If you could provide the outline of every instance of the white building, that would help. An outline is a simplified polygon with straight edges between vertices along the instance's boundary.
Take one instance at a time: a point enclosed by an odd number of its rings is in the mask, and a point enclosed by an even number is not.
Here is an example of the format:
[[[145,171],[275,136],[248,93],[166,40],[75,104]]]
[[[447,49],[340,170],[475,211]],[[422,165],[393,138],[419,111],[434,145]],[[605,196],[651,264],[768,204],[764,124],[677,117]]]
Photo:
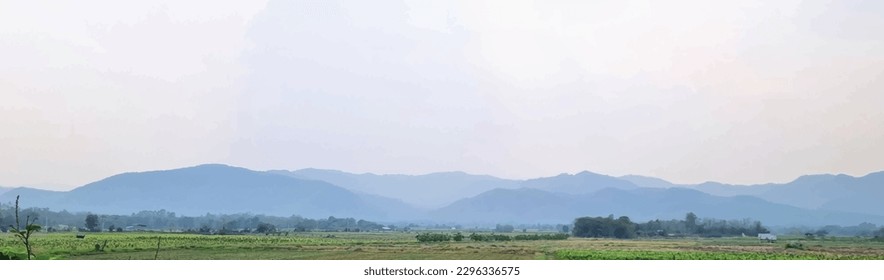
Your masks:
[[[759,233],[758,235],[758,239],[761,241],[774,242],[777,240],[777,236],[773,234],[767,233]]]

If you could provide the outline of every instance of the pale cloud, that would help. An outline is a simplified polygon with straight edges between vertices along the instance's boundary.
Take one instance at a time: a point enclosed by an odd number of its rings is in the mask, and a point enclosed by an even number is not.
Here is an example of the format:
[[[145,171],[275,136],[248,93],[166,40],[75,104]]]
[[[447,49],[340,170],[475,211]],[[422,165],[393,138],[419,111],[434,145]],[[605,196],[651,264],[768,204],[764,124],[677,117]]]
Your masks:
[[[144,3],[99,2],[41,3],[37,1],[3,3],[0,13],[0,67],[0,152],[4,158],[0,166],[0,184],[9,185],[35,184],[75,186],[122,171],[164,168],[223,160],[231,137],[230,112],[241,89],[240,77],[244,70],[238,64],[239,54],[249,45],[244,35],[250,17],[262,8],[263,2],[251,7],[212,4],[195,6],[177,1]]]
[[[645,174],[680,182],[711,180],[737,183],[782,182],[806,173],[846,173],[858,176],[884,168],[884,116],[879,108],[884,104],[884,42],[874,31],[884,29],[883,6],[873,1],[666,1],[294,1],[202,3],[189,2],[123,3],[109,1],[43,5],[34,2],[8,3],[0,11],[0,146],[0,184],[80,184],[119,172],[218,162],[259,169],[332,168],[358,172],[413,173],[454,170],[521,178],[587,170],[615,175]]]

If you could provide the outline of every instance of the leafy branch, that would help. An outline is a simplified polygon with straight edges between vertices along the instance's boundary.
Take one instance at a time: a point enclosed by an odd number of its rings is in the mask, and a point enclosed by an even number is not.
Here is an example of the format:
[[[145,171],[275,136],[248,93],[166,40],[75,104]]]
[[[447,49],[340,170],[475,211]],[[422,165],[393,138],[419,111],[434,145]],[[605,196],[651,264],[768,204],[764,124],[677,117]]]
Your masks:
[[[27,215],[25,221],[25,226],[23,229],[21,226],[20,216],[19,197],[21,196],[16,196],[15,209],[15,225],[8,226],[14,231],[14,235],[22,242],[26,249],[27,255],[29,261],[33,255],[32,244],[30,240],[32,233],[37,232],[42,228],[37,224],[33,224],[38,218],[31,219],[30,215]]]

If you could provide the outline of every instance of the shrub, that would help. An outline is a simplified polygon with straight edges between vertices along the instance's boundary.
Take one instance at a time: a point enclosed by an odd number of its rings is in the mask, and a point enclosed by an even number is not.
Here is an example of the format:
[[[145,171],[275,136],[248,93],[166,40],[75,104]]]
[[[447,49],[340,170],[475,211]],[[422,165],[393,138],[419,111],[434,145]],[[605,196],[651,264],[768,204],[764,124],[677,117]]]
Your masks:
[[[20,260],[25,259],[20,255],[24,255],[22,254],[18,254],[14,252],[10,251],[6,250],[8,251],[0,251],[0,260]]]
[[[455,241],[459,242],[463,240],[464,239],[464,235],[459,232],[455,234],[454,234],[452,238]]]
[[[495,234],[493,233],[488,236],[490,242],[491,241],[511,241],[512,239],[509,235]]]
[[[788,249],[793,249],[804,250],[804,247],[802,243],[798,242],[790,242],[786,244],[785,243],[785,248]]]
[[[485,239],[486,238],[482,235],[475,233],[471,233],[469,237],[471,241],[484,241]]]
[[[522,241],[545,240],[563,240],[567,239],[570,235],[565,233],[543,234],[524,234],[511,236],[511,235],[498,234],[492,233],[487,235],[483,235],[475,233],[471,233],[469,237],[471,241],[507,241],[518,240]]]
[[[544,234],[522,235],[517,235],[513,237],[513,240],[563,240],[567,239],[570,235],[563,233],[558,233],[554,234]]]
[[[452,238],[452,236],[448,234],[440,233],[422,233],[415,236],[418,241],[421,242],[437,242],[450,241]]]

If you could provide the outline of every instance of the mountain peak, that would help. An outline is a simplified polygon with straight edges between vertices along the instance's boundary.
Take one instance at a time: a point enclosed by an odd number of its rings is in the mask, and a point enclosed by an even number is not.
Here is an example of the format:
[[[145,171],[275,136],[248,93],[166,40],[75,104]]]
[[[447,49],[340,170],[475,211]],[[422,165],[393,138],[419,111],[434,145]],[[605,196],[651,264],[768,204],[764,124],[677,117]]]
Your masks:
[[[585,194],[594,192],[604,188],[633,189],[638,187],[629,181],[605,175],[593,173],[588,171],[583,171],[574,175],[566,174],[561,174],[557,176],[533,179],[523,181],[522,186],[524,187],[541,189],[558,193],[577,194]]]
[[[225,164],[217,163],[209,163],[207,164],[202,164],[189,167],[180,168],[176,169],[170,169],[173,170],[200,169],[207,170],[209,170],[209,169],[213,170],[232,169],[239,169],[248,170],[248,169],[240,167]]]
[[[647,188],[669,188],[676,187],[676,185],[666,180],[654,177],[638,175],[634,175],[630,174],[619,177],[619,178],[630,182],[640,187]]]
[[[789,183],[814,183],[823,181],[831,179],[836,177],[836,175],[828,174],[812,174],[810,175],[804,175],[800,176],[791,182]]]
[[[583,177],[604,176],[608,176],[606,175],[600,174],[592,172],[585,170],[572,174],[570,173],[561,173],[557,175],[552,177],[547,177],[550,178],[562,178],[579,177]]]

